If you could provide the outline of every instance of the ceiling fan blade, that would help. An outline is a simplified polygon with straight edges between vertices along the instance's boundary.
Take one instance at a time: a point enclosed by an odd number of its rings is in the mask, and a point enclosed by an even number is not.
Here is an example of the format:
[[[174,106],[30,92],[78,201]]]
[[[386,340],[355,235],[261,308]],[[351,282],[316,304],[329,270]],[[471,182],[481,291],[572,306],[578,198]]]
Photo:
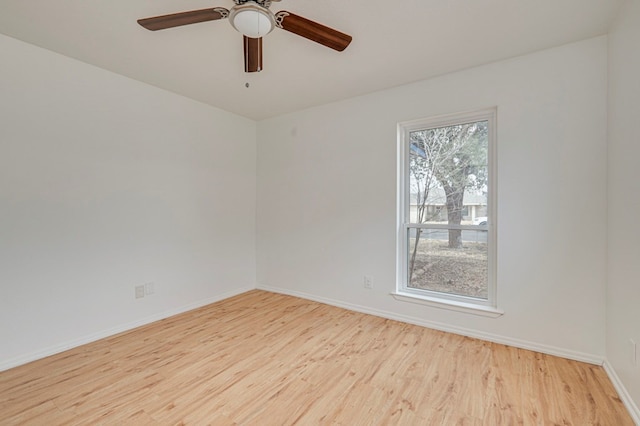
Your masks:
[[[244,54],[245,72],[249,73],[252,72],[257,72],[261,71],[263,66],[262,59],[262,38],[250,38],[244,35]]]
[[[146,29],[154,31],[202,22],[217,20],[227,18],[229,13],[228,9],[216,7],[218,8],[203,9],[177,13],[153,17],[140,19],[137,22]]]
[[[275,14],[278,25],[283,29],[338,51],[343,51],[349,45],[352,40],[351,36],[305,18],[286,11],[280,11]]]

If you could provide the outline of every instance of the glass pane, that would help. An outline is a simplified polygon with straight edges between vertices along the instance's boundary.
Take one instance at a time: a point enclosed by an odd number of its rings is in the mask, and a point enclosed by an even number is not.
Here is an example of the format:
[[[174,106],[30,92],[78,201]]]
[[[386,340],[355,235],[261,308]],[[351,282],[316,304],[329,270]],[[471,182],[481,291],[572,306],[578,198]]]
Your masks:
[[[477,218],[487,218],[488,166],[488,120],[410,132],[409,159],[409,223],[430,223],[462,225],[477,224]]]
[[[409,232],[408,263],[408,287],[412,288],[483,299],[488,299],[488,254],[487,231],[478,230],[426,229],[410,228]]]

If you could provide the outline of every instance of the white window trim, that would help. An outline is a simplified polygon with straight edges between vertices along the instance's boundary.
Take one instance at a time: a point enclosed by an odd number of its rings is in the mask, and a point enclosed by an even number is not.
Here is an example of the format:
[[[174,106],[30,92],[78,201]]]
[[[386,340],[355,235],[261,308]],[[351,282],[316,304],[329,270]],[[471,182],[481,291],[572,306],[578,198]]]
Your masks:
[[[437,293],[439,296],[431,297],[426,295],[409,293],[397,291],[390,293],[396,300],[406,302],[414,303],[437,308],[466,313],[485,317],[496,318],[503,315],[504,311],[496,307],[481,305],[471,302],[464,302],[456,300],[447,300],[443,298],[443,294]]]
[[[398,123],[397,131],[398,151],[397,249],[396,272],[397,270],[396,291],[391,294],[396,300],[422,304],[428,306],[491,317],[498,317],[505,313],[498,308],[496,268],[497,270],[497,202],[496,198],[497,188],[496,170],[497,158],[497,107],[474,111],[451,114]],[[488,296],[487,300],[411,288],[406,287],[408,246],[407,236],[409,209],[407,195],[409,184],[409,149],[408,136],[409,132],[463,123],[477,122],[478,121],[489,121],[489,143],[488,152],[489,174],[489,189],[487,203],[488,223],[486,227],[473,227],[473,229],[488,229]]]

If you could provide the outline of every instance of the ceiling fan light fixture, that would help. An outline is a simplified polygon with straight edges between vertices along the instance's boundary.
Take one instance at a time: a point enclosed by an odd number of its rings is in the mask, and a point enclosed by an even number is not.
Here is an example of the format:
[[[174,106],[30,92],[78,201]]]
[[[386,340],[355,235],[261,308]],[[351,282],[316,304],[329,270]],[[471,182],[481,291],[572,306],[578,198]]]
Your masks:
[[[233,27],[239,32],[243,34],[245,72],[249,73],[262,71],[262,38],[268,34],[276,27],[340,52],[346,48],[352,40],[351,36],[326,26],[290,12],[282,10],[275,14],[269,10],[271,3],[279,0],[233,0],[236,4],[230,10],[223,7],[218,7],[181,12],[145,18],[137,20],[138,24],[150,31],[154,31],[209,21],[228,19]]]
[[[251,38],[260,38],[266,35],[274,29],[275,25],[275,18],[272,12],[268,9],[259,5],[252,1],[243,4],[234,6],[230,11],[229,18],[231,25],[238,31],[244,35]]]

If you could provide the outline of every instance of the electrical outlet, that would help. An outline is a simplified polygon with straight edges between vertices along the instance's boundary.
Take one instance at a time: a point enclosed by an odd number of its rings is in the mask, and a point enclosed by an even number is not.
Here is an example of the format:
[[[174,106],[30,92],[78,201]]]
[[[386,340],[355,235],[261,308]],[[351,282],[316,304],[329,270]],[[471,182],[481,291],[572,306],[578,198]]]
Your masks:
[[[145,296],[145,286],[143,285],[137,285],[139,286],[135,286],[135,299],[142,298]]]
[[[144,291],[145,295],[151,295],[155,293],[155,286],[154,282],[149,282],[144,285]]]
[[[373,277],[364,275],[364,281],[363,279],[364,288],[369,289],[373,289]]]
[[[636,343],[633,339],[629,339],[630,349],[630,359],[632,363],[632,365],[637,366],[638,366],[638,348]]]

